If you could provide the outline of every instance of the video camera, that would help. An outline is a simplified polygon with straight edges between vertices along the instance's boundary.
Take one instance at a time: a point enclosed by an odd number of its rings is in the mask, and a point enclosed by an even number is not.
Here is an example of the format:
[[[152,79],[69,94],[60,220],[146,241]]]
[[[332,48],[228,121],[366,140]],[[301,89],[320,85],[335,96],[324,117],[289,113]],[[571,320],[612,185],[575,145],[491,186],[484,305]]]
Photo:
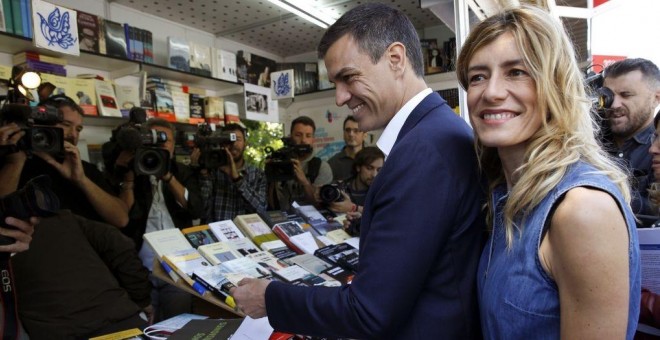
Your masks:
[[[24,137],[20,139],[17,145],[7,145],[0,147],[0,157],[18,151],[24,151],[29,154],[36,151],[45,152],[57,158],[64,157],[64,138],[63,129],[52,126],[63,121],[62,113],[54,106],[44,105],[31,107],[31,106],[12,103],[5,103],[0,111],[0,125],[5,125],[11,123],[17,124],[25,133]]]
[[[34,178],[27,182],[24,187],[4,197],[0,198],[0,224],[6,228],[13,228],[4,223],[5,217],[14,217],[20,219],[27,219],[31,217],[48,217],[54,215],[60,206],[58,196],[50,189],[51,179],[46,175],[42,175]],[[0,235],[0,245],[7,245],[16,242],[12,238]]]
[[[200,124],[198,130],[194,136],[194,144],[200,149],[201,153],[199,161],[200,166],[207,169],[213,169],[228,164],[227,154],[224,148],[236,142],[236,134],[232,132],[214,131],[211,128],[208,124]]]
[[[608,122],[607,112],[612,106],[614,99],[614,94],[612,90],[603,86],[604,80],[603,72],[597,73],[598,74],[592,72],[586,77],[585,82],[587,86],[587,91],[592,103],[592,111],[598,115],[600,131],[598,138],[605,149],[609,149],[613,147],[613,139],[610,126]]]
[[[167,133],[153,129],[149,129],[143,126],[146,121],[146,110],[139,108],[132,108],[129,114],[129,121],[120,125],[113,130],[110,141],[105,143],[102,150],[106,169],[113,169],[116,159],[122,151],[130,151],[135,153],[133,164],[133,168],[136,175],[153,175],[156,177],[163,177],[169,170],[170,160],[170,156],[169,152],[161,147],[167,140]]]
[[[274,150],[270,147],[266,147],[265,151],[267,154],[265,166],[265,173],[268,181],[284,181],[296,178],[295,177],[292,160],[293,159],[310,153],[314,150],[311,145],[303,144],[298,145],[294,144],[292,139],[286,137],[281,139],[285,146],[277,150]]]

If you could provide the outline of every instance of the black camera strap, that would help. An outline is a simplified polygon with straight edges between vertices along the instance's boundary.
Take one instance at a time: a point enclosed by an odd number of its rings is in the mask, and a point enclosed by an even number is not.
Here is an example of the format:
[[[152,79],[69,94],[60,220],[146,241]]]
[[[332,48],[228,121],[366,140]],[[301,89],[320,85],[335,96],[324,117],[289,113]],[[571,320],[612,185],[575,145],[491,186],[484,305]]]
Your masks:
[[[19,324],[17,309],[13,274],[11,268],[10,257],[10,253],[0,253],[0,278],[2,285],[1,295],[2,301],[2,309],[0,312],[1,320],[2,324],[0,326],[2,333],[3,340],[11,340],[18,339],[21,328]]]

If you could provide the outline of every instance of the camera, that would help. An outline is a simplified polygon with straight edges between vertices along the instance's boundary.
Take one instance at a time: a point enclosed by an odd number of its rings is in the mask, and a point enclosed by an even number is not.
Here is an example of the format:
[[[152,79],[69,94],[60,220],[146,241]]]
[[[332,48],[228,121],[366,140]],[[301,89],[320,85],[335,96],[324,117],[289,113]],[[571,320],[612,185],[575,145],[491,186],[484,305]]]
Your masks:
[[[20,219],[27,219],[31,217],[48,217],[54,215],[59,208],[59,200],[55,193],[50,189],[51,179],[46,175],[40,175],[27,182],[24,187],[4,197],[0,198],[0,223],[7,228],[13,228],[4,224],[5,217],[14,217]],[[0,245],[6,245],[14,243],[14,239],[0,235]]]
[[[146,112],[140,108],[134,108],[130,110],[129,121],[120,125],[113,130],[110,141],[104,144],[102,150],[106,169],[113,169],[115,161],[122,151],[130,151],[135,153],[132,167],[136,175],[152,175],[156,177],[163,177],[169,170],[170,160],[170,156],[169,152],[161,147],[167,140],[167,135],[165,132],[147,128],[142,125],[146,122]]]
[[[3,125],[11,123],[17,124],[25,133],[24,137],[20,139],[17,145],[3,146],[0,150],[0,156],[21,150],[30,153],[37,151],[47,153],[57,158],[64,157],[64,138],[63,129],[52,126],[63,121],[62,115],[55,106],[46,105],[31,107],[26,105],[6,103],[0,111],[0,117]]]
[[[592,103],[592,111],[597,114],[599,123],[600,131],[597,137],[605,150],[610,150],[614,148],[613,139],[610,126],[608,122],[607,111],[610,110],[614,100],[614,94],[612,90],[603,86],[604,79],[603,72],[595,74],[593,72],[585,78],[585,82],[587,87],[587,91]]]
[[[329,204],[335,202],[340,202],[344,200],[343,192],[343,188],[340,184],[336,184],[328,184],[321,186],[319,193],[320,198],[323,203]]]
[[[278,150],[274,150],[270,147],[265,148],[265,152],[269,155],[266,156],[265,173],[268,181],[284,181],[294,179],[295,177],[293,166],[292,159],[311,153],[313,149],[311,145],[302,144],[298,145],[294,144],[291,138],[281,138],[284,146]]]
[[[200,166],[207,169],[213,169],[228,164],[227,154],[225,148],[236,141],[236,134],[232,132],[214,131],[211,128],[208,124],[200,124],[194,138],[194,144],[200,149],[201,153],[199,161]]]

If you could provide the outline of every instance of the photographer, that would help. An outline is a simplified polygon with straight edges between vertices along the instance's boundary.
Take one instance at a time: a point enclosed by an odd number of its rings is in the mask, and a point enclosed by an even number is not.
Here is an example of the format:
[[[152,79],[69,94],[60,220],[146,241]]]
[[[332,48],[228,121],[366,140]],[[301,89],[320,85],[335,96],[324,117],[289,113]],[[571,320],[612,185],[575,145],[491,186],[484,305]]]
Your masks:
[[[274,183],[269,183],[269,206],[274,209],[289,210],[294,201],[302,205],[309,204],[317,204],[318,202],[315,197],[315,193],[318,188],[332,181],[332,171],[328,163],[313,155],[313,148],[309,153],[300,155],[292,160],[295,177],[296,179]],[[300,116],[292,121],[290,133],[294,145],[307,145],[312,146],[314,141],[315,125],[314,121],[310,118],[305,116]]]
[[[83,338],[129,328],[146,326],[148,322],[139,316],[141,312],[151,315],[150,288],[146,271],[142,266],[130,240],[113,226],[76,216],[69,210],[58,210],[60,201],[48,185],[49,177],[37,176],[46,183],[26,178],[27,183],[19,191],[19,174],[12,162],[18,158],[21,166],[25,163],[25,153],[21,151],[7,154],[0,161],[4,201],[2,213],[11,216],[15,213],[48,212],[39,220],[40,227],[35,229],[37,218],[31,218],[28,223],[8,216],[3,222],[17,229],[0,228],[0,235],[16,239],[13,244],[0,246],[0,252],[21,252],[10,258],[13,270],[12,287],[3,280],[4,292],[9,288],[16,293],[17,306],[3,296],[4,320],[3,335],[8,336],[10,327],[16,323],[7,316],[14,315],[9,308],[16,308],[21,321],[31,338]],[[24,134],[16,124],[8,124],[0,127],[0,146],[15,145]],[[10,194],[18,194],[11,200],[5,196]]]
[[[55,107],[62,116],[62,120],[53,126],[63,129],[64,159],[60,160],[49,154],[42,152],[34,152],[34,157],[28,159],[25,149],[10,153],[5,156],[5,163],[0,173],[3,179],[0,183],[0,194],[8,194],[8,183],[14,179],[19,179],[18,185],[22,186],[30,179],[42,174],[50,175],[52,182],[52,188],[59,195],[61,207],[87,218],[108,223],[117,227],[124,227],[128,221],[128,208],[120,199],[111,194],[112,190],[96,166],[81,159],[77,146],[79,135],[83,127],[83,111],[71,98],[64,96],[53,96],[39,104]],[[16,142],[24,135],[22,133],[12,135],[11,140]],[[15,132],[19,130],[17,124],[12,123],[6,126],[13,128]]]
[[[170,123],[160,118],[152,118],[145,123],[146,128],[165,133],[167,137],[165,142],[161,145],[156,147],[167,151],[169,155],[167,170],[164,175],[158,177],[151,175],[136,175],[133,168],[128,166],[134,162],[134,152],[127,150],[121,151],[115,162],[115,174],[120,176],[120,197],[130,209],[130,220],[123,232],[134,240],[144,266],[151,271],[153,267],[154,254],[150,247],[144,242],[142,236],[146,233],[154,231],[175,228],[183,228],[191,226],[194,220],[200,217],[203,210],[203,205],[197,178],[192,169],[174,161],[175,127]],[[168,318],[183,313],[191,311],[191,295],[152,276],[150,278],[153,286],[152,299],[156,315],[156,321]]]
[[[247,165],[244,158],[244,153],[247,143],[247,136],[246,131],[241,125],[233,123],[222,128],[222,132],[234,133],[236,137],[235,141],[223,149],[226,154],[226,163],[214,169],[201,169],[201,192],[205,207],[205,212],[203,218],[203,223],[233,219],[238,215],[254,213],[266,213],[266,179],[263,171],[255,167]],[[201,153],[200,149],[196,148],[191,156],[193,165],[197,163]]]

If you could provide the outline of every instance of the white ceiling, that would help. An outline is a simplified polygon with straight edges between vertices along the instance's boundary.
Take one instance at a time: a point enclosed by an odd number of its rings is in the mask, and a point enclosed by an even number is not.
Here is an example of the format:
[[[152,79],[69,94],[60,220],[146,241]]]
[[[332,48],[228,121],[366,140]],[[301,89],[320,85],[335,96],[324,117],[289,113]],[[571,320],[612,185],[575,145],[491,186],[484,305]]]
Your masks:
[[[266,0],[111,0],[113,2],[214,34],[221,37],[255,47],[282,57],[286,57],[315,51],[324,29],[286,11]],[[382,2],[390,4],[407,14],[417,29],[433,26],[443,25],[441,21],[428,10],[419,8],[419,0],[391,0]],[[359,4],[376,1],[362,0],[308,0],[315,6],[332,11],[338,17]]]
[[[305,53],[314,52],[322,35],[325,30],[305,20],[286,11],[266,0],[108,0],[128,7],[208,32],[220,37],[258,48],[284,58]],[[312,6],[330,11],[338,17],[360,4],[370,2],[382,2],[397,7],[409,17],[418,30],[444,24],[429,9],[420,9],[420,0],[388,0],[384,1],[364,0],[308,0]],[[577,49],[580,61],[586,60],[587,36],[587,27],[586,20],[567,19],[563,21],[568,27]],[[581,7],[586,7],[587,0],[554,0],[559,5]],[[494,0],[473,0],[477,3]]]

